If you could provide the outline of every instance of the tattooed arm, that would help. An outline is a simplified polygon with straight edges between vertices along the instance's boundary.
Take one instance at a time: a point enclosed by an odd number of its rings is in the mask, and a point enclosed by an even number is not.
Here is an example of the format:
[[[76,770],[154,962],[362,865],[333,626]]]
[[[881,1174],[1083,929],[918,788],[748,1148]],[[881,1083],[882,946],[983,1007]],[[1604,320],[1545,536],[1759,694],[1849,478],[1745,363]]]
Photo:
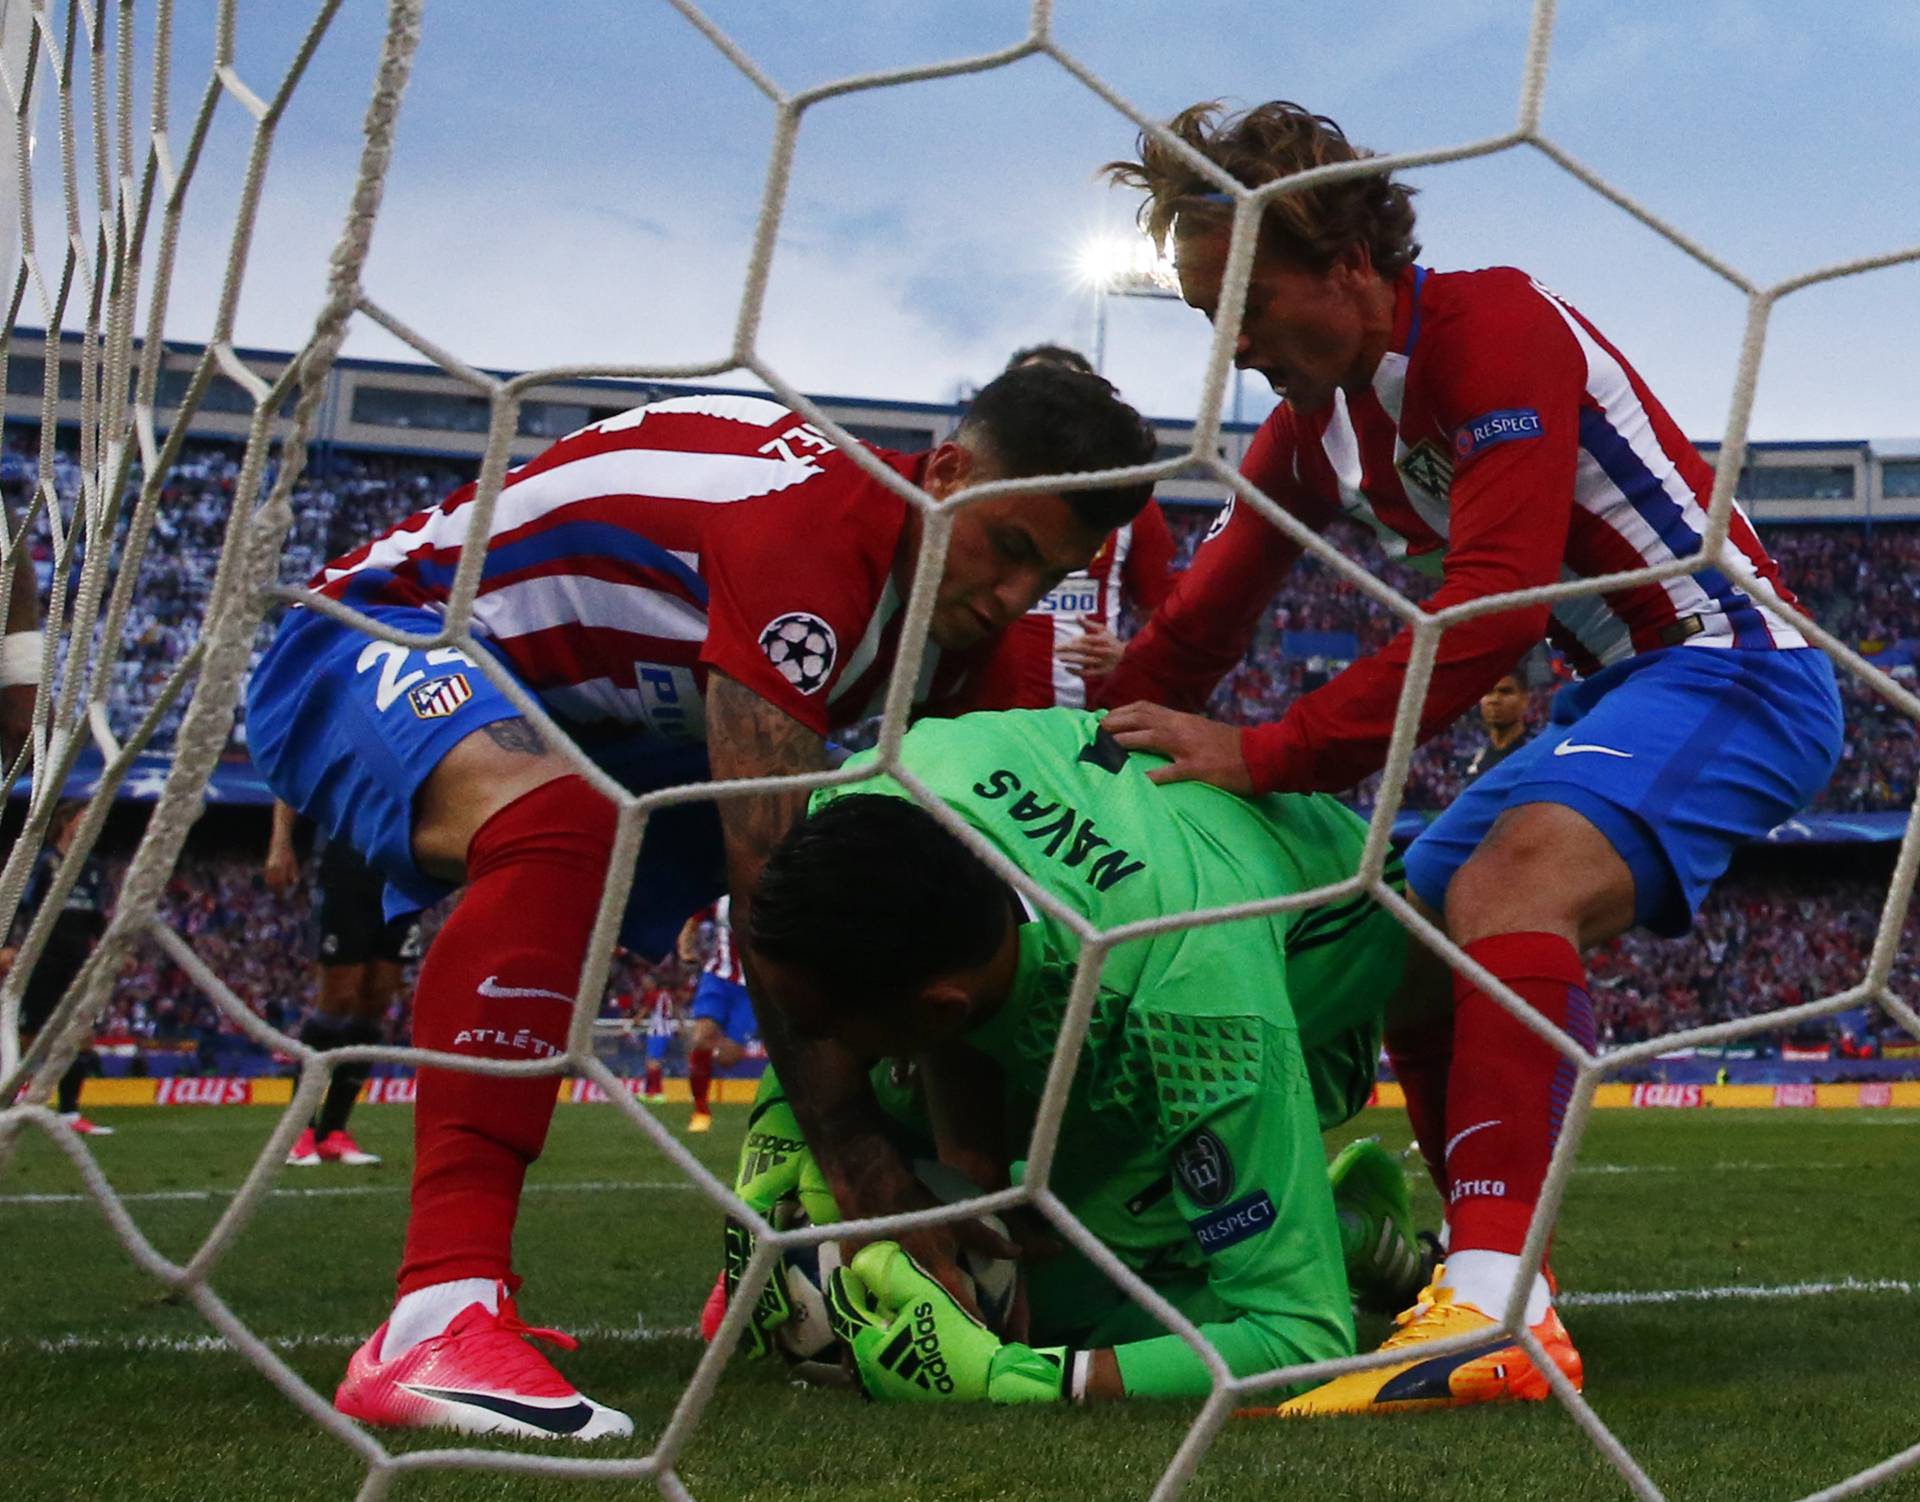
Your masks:
[[[769,1057],[845,1214],[878,1213],[898,1179],[912,1182],[906,1167],[880,1134],[884,1123],[857,1057],[836,1042],[793,1037],[778,1006],[764,1003],[755,1012]],[[730,780],[823,770],[828,766],[825,739],[749,689],[716,671],[710,674],[706,703],[709,755],[714,778]],[[807,792],[782,790],[720,801],[732,903],[730,920],[753,995],[766,995],[756,980],[756,961],[749,942],[752,897],[765,862],[790,829],[806,815]]]
[[[806,792],[779,791],[720,801],[719,807],[727,849],[732,928],[747,975],[763,1042],[805,1136],[845,1218],[853,1219],[923,1207],[932,1202],[887,1134],[888,1122],[873,1097],[863,1061],[836,1041],[796,1036],[756,978],[756,960],[749,942],[752,896],[765,860],[806,811]],[[709,755],[714,778],[729,780],[824,770],[829,763],[823,738],[747,688],[715,671],[710,674],[706,702]],[[971,1305],[955,1260],[956,1241],[988,1238],[987,1252],[1004,1256],[1007,1247],[984,1229],[943,1227],[901,1238],[933,1273]]]
[[[823,737],[734,680],[716,671],[710,673],[706,699],[707,732],[711,770],[716,780],[736,780],[825,770],[828,758]],[[729,886],[732,893],[731,923],[750,973],[754,963],[745,943],[752,897],[765,862],[789,830],[805,815],[808,792],[782,789],[718,802],[725,840]]]

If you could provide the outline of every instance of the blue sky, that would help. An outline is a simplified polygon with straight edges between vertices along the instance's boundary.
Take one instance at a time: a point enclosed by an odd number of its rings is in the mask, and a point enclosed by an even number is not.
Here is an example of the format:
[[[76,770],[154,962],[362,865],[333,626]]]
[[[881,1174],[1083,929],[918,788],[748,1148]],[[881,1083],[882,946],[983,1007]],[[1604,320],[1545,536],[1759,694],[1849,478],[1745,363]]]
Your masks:
[[[372,298],[472,362],[516,368],[584,362],[670,364],[718,358],[729,344],[762,188],[774,114],[768,102],[676,12],[656,0],[432,0],[366,283]],[[1049,338],[1090,345],[1093,301],[1072,275],[1076,244],[1129,223],[1133,199],[1093,180],[1100,162],[1130,153],[1131,126],[1051,61],[1032,58],[999,72],[830,100],[807,113],[777,254],[760,348],[800,387],[825,393],[941,401],[993,372],[1012,346]],[[1920,9],[1907,0],[1858,0],[1835,8],[1762,0],[1561,0],[1544,125],[1562,146],[1751,276],[1767,279],[1920,241]],[[1517,104],[1530,7],[1484,0],[1382,0],[1363,8],[1279,0],[1056,0],[1058,40],[1146,113],[1162,117],[1200,98],[1295,98],[1342,121],[1355,141],[1386,151],[1474,140],[1509,127]],[[1691,434],[1712,438],[1724,425],[1745,308],[1740,294],[1537,155],[1525,151],[1414,173],[1428,265],[1520,264],[1584,310],[1633,360]],[[1920,437],[1920,265],[1796,294],[1775,312],[1754,418],[1758,438]],[[309,329],[348,190],[385,7],[349,0],[290,110],[274,161],[236,333],[243,343],[284,348]],[[784,88],[993,49],[1024,35],[1028,7],[1017,0],[709,0],[707,11]],[[1190,416],[1199,395],[1208,327],[1181,305],[1128,300],[1111,305],[1107,371],[1139,405],[1159,416]],[[190,205],[170,334],[198,338],[210,323],[249,122],[225,104]],[[240,8],[239,71],[263,93],[294,46],[293,0]],[[175,115],[182,126],[203,84],[212,45],[203,18],[182,14],[176,39]],[[392,339],[363,325],[349,351],[393,357]]]

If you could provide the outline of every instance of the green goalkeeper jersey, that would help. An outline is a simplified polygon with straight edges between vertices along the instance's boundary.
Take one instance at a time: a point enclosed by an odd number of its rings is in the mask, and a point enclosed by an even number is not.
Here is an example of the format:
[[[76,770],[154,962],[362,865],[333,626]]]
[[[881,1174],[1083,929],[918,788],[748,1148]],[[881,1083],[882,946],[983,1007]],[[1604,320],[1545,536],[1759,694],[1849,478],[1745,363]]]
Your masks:
[[[1091,1231],[1194,1321],[1237,1376],[1353,1351],[1350,1299],[1319,1134],[1366,1103],[1383,1008],[1404,967],[1406,932],[1367,895],[1265,916],[1213,923],[1127,941],[1108,953],[1066,1110],[1051,1185]],[[1091,713],[1059,709],[974,715],[917,724],[902,743],[906,766],[1047,892],[1101,929],[1334,885],[1357,871],[1366,826],[1352,812],[1325,795],[1275,795],[1249,801],[1193,781],[1158,787],[1145,774],[1164,758],[1124,752]],[[1053,1057],[1081,947],[1066,925],[1030,909],[1010,997],[967,1040],[996,1061],[1029,1117]],[[1203,1361],[1178,1337],[1155,1334],[1095,1276],[1050,1275],[1041,1267],[1033,1294],[1037,1321],[1116,1349],[1129,1392],[1156,1395],[1203,1393],[1211,1383]],[[813,808],[849,794],[907,794],[892,778],[880,777],[815,793]]]

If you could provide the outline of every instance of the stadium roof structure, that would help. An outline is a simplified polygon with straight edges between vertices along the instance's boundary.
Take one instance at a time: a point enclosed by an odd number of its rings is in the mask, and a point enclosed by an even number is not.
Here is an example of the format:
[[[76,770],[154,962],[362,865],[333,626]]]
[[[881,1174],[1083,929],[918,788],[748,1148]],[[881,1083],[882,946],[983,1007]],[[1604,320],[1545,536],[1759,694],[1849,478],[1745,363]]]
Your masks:
[[[328,450],[421,456],[478,466],[484,452],[491,413],[487,395],[432,364],[341,356],[333,365],[311,447],[317,454]],[[690,394],[766,395],[761,386],[596,378],[560,381],[531,390],[523,397],[509,458],[521,463],[570,431],[650,402]],[[965,405],[823,395],[812,397],[826,414],[859,439],[906,452],[930,447],[949,433]],[[47,339],[43,329],[17,326],[7,366],[4,415],[8,426],[39,424]],[[231,443],[244,443],[252,411],[251,397],[227,375],[215,373],[191,422],[194,438]],[[204,345],[168,340],[163,357],[153,422],[160,433],[171,429],[189,380],[205,354]],[[80,422],[79,335],[65,333],[60,344],[76,353],[63,361],[54,421],[62,427]],[[1227,497],[1224,487],[1208,478],[1165,481],[1160,496],[1173,504],[1218,505]],[[271,383],[293,358],[291,352],[236,347],[234,352],[246,366]],[[1163,458],[1190,448],[1191,420],[1153,419]],[[1258,424],[1225,423],[1221,435],[1221,455],[1236,464]],[[488,369],[483,374],[509,380],[522,372]],[[289,426],[290,404],[281,414],[282,426]]]
[[[486,394],[432,364],[344,356],[335,363],[312,446],[313,450],[418,455],[477,467],[484,451],[491,412]],[[1755,520],[1771,523],[1920,521],[1920,437],[1754,441],[1750,445],[1737,494]],[[524,396],[509,455],[518,463],[575,429],[650,402],[698,392],[763,395],[760,386],[580,378],[535,388]],[[930,446],[948,434],[964,405],[821,395],[812,398],[833,420],[864,441],[909,451]],[[9,427],[40,423],[47,336],[43,329],[15,326],[7,366],[4,416]],[[194,437],[235,444],[246,439],[253,400],[225,374],[214,374],[192,422]],[[205,355],[204,345],[169,340],[162,362],[154,426],[163,433],[171,427],[192,374]],[[80,421],[80,335],[65,331],[59,343],[76,356],[63,362],[54,419],[61,427]],[[1210,506],[1224,502],[1226,489],[1210,478],[1192,475],[1161,483],[1159,497],[1173,505]],[[1186,419],[1154,418],[1163,459],[1190,448],[1193,423]],[[241,362],[271,382],[293,358],[291,352],[236,347]],[[1226,422],[1220,429],[1220,457],[1238,464],[1258,424]],[[1701,454],[1711,457],[1722,447],[1718,438],[1694,440]],[[484,374],[506,380],[522,373],[487,369]]]

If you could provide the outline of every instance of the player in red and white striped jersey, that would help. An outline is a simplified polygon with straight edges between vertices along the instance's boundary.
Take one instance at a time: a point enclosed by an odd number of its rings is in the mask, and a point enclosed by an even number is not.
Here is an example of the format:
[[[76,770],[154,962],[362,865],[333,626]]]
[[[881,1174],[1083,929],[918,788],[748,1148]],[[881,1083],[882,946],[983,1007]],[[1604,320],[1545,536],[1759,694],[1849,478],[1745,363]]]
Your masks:
[[[712,905],[688,919],[677,945],[682,959],[701,962],[701,973],[688,1011],[694,1030],[688,1049],[688,1079],[693,1111],[688,1130],[697,1132],[710,1130],[709,1091],[714,1069],[730,1070],[745,1056],[748,1043],[759,1035],[758,1021],[747,989],[745,967],[731,922],[732,897],[723,895]]]
[[[667,746],[704,739],[703,694],[709,672],[722,672],[819,734],[874,713],[891,668],[910,581],[899,566],[917,525],[906,502],[836,449],[824,433],[779,403],[749,395],[679,398],[635,409],[571,435],[507,477],[496,504],[474,606],[474,632],[563,723],[590,735],[611,730]],[[444,607],[453,583],[477,491],[472,484],[321,570],[314,587],[347,605]],[[970,649],[997,628],[1007,608],[974,588],[947,591],[938,608],[919,701],[950,697],[962,682]],[[951,490],[954,477],[931,469],[955,462],[962,449],[925,454],[873,453],[876,464],[910,483]]]
[[[646,1097],[659,1097],[663,1094],[664,1066],[674,1036],[679,1030],[673,993],[665,986],[651,979],[640,997],[636,1011],[636,1025],[643,1022],[646,1039],[646,1060],[643,1092]]]
[[[739,949],[735,941],[730,917],[731,898],[724,896],[690,920],[704,931],[707,937],[708,947],[702,966],[702,973],[712,975],[731,984],[742,985],[746,983],[745,969]]]
[[[1059,581],[1027,615],[1008,627],[983,675],[983,699],[1001,709],[1086,709],[1088,691],[1120,661],[1119,614],[1123,605],[1141,621],[1151,616],[1173,586],[1173,535],[1158,501],[1148,501],[1134,520],[1118,528],[1086,568]],[[1034,344],[1009,356],[1005,368],[1012,372],[1024,365],[1052,365],[1097,376],[1087,355],[1062,344]]]
[[[1117,528],[1089,566],[1060,581],[1026,616],[1008,627],[983,674],[983,699],[1002,708],[1087,707],[1089,689],[1117,664],[1123,647],[1119,632],[1123,605],[1137,620],[1147,620],[1173,587],[1172,563],[1177,550],[1159,503],[1150,501],[1133,521]],[[1006,368],[1045,363],[1096,375],[1091,362],[1076,349],[1043,343],[1014,352]]]
[[[11,581],[4,622],[4,636],[0,636],[0,755],[9,765],[30,734],[35,710],[42,644],[39,587],[32,554],[26,543],[24,526],[15,528],[12,505],[0,502],[0,518],[5,520],[9,535],[16,538]]]
[[[1171,563],[1177,549],[1159,503],[1150,501],[1133,523],[1118,528],[1087,569],[1064,578],[1027,615],[1007,628],[983,673],[983,697],[1006,708],[1087,707],[1089,694],[1121,659],[1124,644],[1119,634],[1123,607],[1139,619],[1148,619],[1173,586]]]
[[[1120,469],[1152,459],[1152,430],[1097,377],[1037,368],[1008,374],[981,391],[952,438],[925,454],[843,453],[800,415],[764,398],[719,395],[664,401],[582,429],[505,478],[480,544],[470,647],[403,647],[307,607],[289,613],[249,686],[249,746],[275,793],[361,853],[387,879],[390,912],[423,906],[464,883],[466,892],[428,953],[415,995],[414,1045],[477,1059],[537,1060],[561,1053],[616,841],[616,811],[495,681],[501,677],[533,697],[584,753],[635,791],[825,770],[827,730],[871,711],[893,666],[924,523],[901,493],[915,487],[939,504],[993,480]],[[366,1422],[589,1438],[631,1431],[627,1416],[581,1397],[526,1344],[512,1305],[511,1237],[525,1171],[541,1149],[555,1100],[551,1079],[425,1069],[419,1079],[411,1214],[394,1315],[354,1357],[335,1403]],[[954,515],[914,700],[929,712],[961,704],[971,657],[1145,504],[1144,484],[971,498]],[[781,792],[653,810],[633,875],[621,942],[648,956],[665,952],[684,914],[730,888],[742,920],[760,864],[804,808],[805,792]],[[417,641],[442,634],[479,502],[471,485],[326,567],[313,583],[321,594]],[[821,1043],[795,1046],[780,1070],[850,1122],[867,1100],[859,1062]],[[826,1132],[828,1173],[844,1173],[860,1141]]]
[[[1264,211],[1235,354],[1285,397],[1249,446],[1242,473],[1271,500],[1316,530],[1344,512],[1374,527],[1390,554],[1443,577],[1428,612],[1526,589],[1697,557],[1706,531],[1712,474],[1636,372],[1583,315],[1517,269],[1438,273],[1418,265],[1411,190],[1382,173],[1326,182],[1277,199]],[[1476,616],[1443,633],[1419,721],[1423,739],[1452,723],[1546,634],[1584,677],[1556,698],[1551,729],[1474,783],[1407,851],[1410,892],[1472,957],[1583,1050],[1593,1050],[1592,1011],[1579,950],[1638,924],[1680,934],[1739,843],[1760,837],[1816,795],[1837,761],[1842,731],[1832,666],[1776,607],[1795,603],[1748,521],[1735,507],[1728,544],[1753,585],[1712,562],[1649,584]],[[1505,1306],[1576,1075],[1573,1064],[1462,975],[1443,1026],[1387,1037],[1428,1164],[1449,1205],[1450,1258],[1442,1278],[1393,1339],[1406,1360],[1332,1382],[1284,1411],[1337,1412],[1547,1395],[1548,1386],[1519,1346],[1497,1357],[1498,1383],[1475,1379],[1482,1348],[1426,1359],[1425,1340],[1492,1326]],[[1248,506],[1235,505],[1102,689],[1116,740],[1171,756],[1156,780],[1200,778],[1236,792],[1342,790],[1382,767],[1408,673],[1412,631],[1292,703],[1274,723],[1239,730],[1192,714],[1245,647],[1300,548]],[[1173,250],[1185,301],[1212,318],[1221,306],[1234,203],[1184,156],[1143,135],[1139,162],[1112,164],[1115,179],[1147,190],[1142,223]],[[1332,121],[1277,101],[1223,120],[1220,105],[1195,105],[1169,128],[1235,180],[1252,187],[1361,156]],[[1572,1382],[1580,1365],[1539,1276],[1526,1291],[1527,1321]]]

